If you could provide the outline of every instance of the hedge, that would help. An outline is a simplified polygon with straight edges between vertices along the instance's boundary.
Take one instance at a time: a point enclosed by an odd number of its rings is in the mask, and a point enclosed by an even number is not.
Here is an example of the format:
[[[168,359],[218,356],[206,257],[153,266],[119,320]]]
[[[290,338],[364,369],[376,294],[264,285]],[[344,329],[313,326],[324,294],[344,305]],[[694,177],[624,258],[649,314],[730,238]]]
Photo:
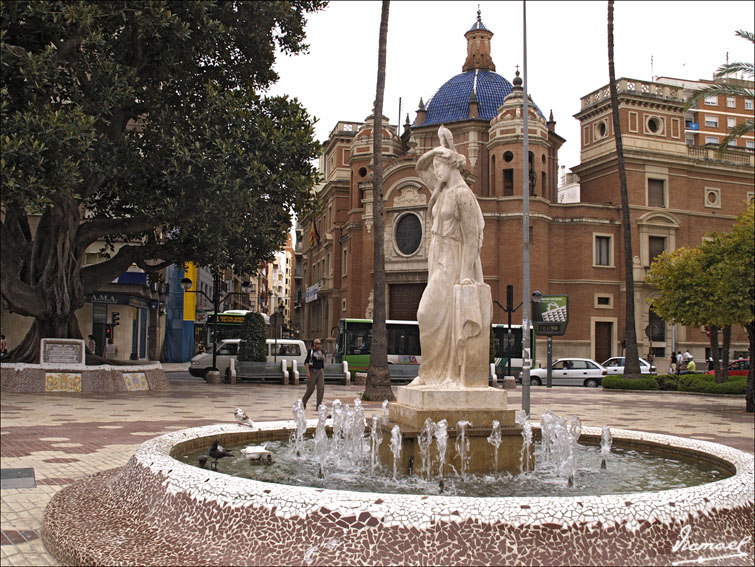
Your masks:
[[[747,387],[747,376],[729,376],[728,381],[720,384],[715,383],[714,375],[698,374],[677,375],[669,374],[657,375],[646,375],[638,379],[625,378],[621,375],[608,376],[603,379],[603,389],[648,390],[680,391],[719,394],[745,395]]]

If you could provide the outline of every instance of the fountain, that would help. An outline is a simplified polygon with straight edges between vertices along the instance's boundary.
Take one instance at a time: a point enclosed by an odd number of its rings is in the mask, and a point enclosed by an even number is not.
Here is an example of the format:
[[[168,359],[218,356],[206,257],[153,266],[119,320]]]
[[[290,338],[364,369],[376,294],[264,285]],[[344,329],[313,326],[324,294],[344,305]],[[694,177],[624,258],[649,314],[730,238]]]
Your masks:
[[[363,406],[333,402],[327,477],[319,480],[314,470],[309,485],[297,486],[234,477],[178,461],[176,457],[204,450],[215,439],[224,445],[288,441],[302,465],[308,439],[314,434],[320,473],[325,477],[327,421],[306,421],[301,403],[293,404],[294,421],[206,426],[165,434],[141,445],[125,467],[89,477],[57,492],[46,510],[43,531],[46,548],[64,564],[507,564],[628,564],[696,562],[726,555],[727,563],[753,564],[753,456],[713,443],[618,429],[611,432],[612,447],[669,452],[711,462],[731,476],[720,481],[668,490],[600,495],[470,497],[449,495],[451,484],[466,475],[490,476],[494,469],[532,479],[532,439],[541,436],[541,463],[558,471],[561,485],[577,483],[576,446],[580,441],[597,445],[607,437],[600,428],[583,427],[576,416],[569,421],[546,410],[538,427],[508,407],[506,391],[488,386],[489,333],[492,307],[490,289],[483,280],[478,250],[461,249],[462,243],[481,243],[484,221],[477,201],[460,175],[465,158],[455,151],[450,131],[440,126],[440,145],[419,157],[416,170],[433,195],[427,221],[434,233],[429,245],[428,282],[418,310],[423,358],[416,380],[398,389],[385,418],[372,421],[370,468],[391,467],[395,478],[404,477],[421,458],[424,486],[433,485],[435,492],[401,494],[339,490],[312,486],[331,477],[331,467],[362,466],[366,423]],[[275,470],[276,464],[254,470]]]

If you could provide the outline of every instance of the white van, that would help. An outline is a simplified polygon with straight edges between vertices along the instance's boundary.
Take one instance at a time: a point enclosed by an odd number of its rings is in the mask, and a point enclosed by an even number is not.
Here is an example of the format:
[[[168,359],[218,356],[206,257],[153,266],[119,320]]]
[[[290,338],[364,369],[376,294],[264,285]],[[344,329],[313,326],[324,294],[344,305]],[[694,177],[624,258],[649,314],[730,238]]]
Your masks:
[[[298,366],[302,367],[306,358],[307,350],[303,341],[292,339],[267,339],[267,363],[285,359],[290,363],[296,359]],[[225,339],[220,342],[216,358],[216,365],[222,376],[226,374],[231,359],[237,359],[241,339]],[[203,377],[212,369],[212,352],[205,352],[192,357],[189,372],[192,376]]]

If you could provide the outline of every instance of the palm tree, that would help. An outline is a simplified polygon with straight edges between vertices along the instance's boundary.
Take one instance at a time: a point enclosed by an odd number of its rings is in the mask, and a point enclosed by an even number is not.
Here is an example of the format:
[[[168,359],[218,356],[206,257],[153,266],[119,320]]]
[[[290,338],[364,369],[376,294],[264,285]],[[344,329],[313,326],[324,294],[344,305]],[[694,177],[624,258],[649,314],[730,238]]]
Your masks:
[[[383,182],[382,147],[382,123],[385,80],[386,50],[390,0],[383,0],[379,37],[377,84],[373,120],[373,206],[374,228],[374,294],[372,335],[370,364],[363,398],[371,400],[394,400],[387,363],[386,310],[385,279]]]
[[[751,82],[755,76],[755,65],[751,62],[735,62],[721,65],[714,74],[714,79],[723,81],[698,91],[687,100],[684,108],[685,112],[699,101],[712,96],[739,96],[751,99],[755,98],[755,89],[744,86],[743,82],[735,79],[726,79],[730,75],[742,72]],[[744,135],[755,131],[755,120],[751,117],[734,127],[719,145],[719,157],[727,149],[729,142]],[[755,34],[744,30],[738,30],[734,34],[746,39],[755,45]]]
[[[633,256],[631,238],[631,223],[628,199],[628,194],[626,172],[620,126],[617,89],[616,85],[614,61],[613,20],[613,0],[608,0],[608,47],[609,81],[613,123],[620,182],[621,206],[621,214],[623,231],[626,290],[625,304],[626,308],[624,336],[625,348],[625,359],[624,376],[631,378],[639,378],[641,374],[637,344],[635,314],[633,268]]]

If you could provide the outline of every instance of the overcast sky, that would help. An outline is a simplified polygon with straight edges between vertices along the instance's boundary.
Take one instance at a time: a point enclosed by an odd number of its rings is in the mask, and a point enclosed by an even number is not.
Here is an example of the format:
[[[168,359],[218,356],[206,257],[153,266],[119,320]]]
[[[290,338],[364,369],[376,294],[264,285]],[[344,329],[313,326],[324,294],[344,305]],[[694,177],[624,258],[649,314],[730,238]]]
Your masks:
[[[729,53],[729,61],[753,61],[753,46],[749,41],[735,36],[736,29],[753,30],[754,3],[750,1],[730,2],[696,1],[651,2],[619,1],[614,4],[616,76],[650,81],[652,75],[692,79],[709,79]],[[371,110],[375,98],[380,1],[333,1],[322,12],[309,16],[306,28],[309,54],[294,56],[279,55],[276,67],[281,79],[269,93],[296,96],[317,120],[316,137],[323,142],[339,120],[363,121]],[[569,2],[528,1],[527,6],[528,92],[547,118],[551,109],[556,121],[556,132],[567,140],[559,154],[559,163],[569,168],[579,164],[579,125],[573,115],[580,109],[580,98],[608,83],[607,44],[607,1]],[[478,1],[394,1],[390,8],[384,113],[394,125],[399,121],[399,96],[402,100],[400,123],[404,123],[407,111],[412,122],[421,96],[426,103],[445,82],[460,72],[466,56],[465,32],[476,22]],[[479,1],[483,24],[493,32],[492,53],[497,73],[512,82],[516,65],[523,62],[522,1]]]

